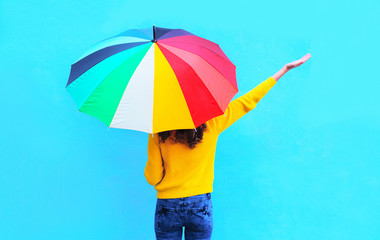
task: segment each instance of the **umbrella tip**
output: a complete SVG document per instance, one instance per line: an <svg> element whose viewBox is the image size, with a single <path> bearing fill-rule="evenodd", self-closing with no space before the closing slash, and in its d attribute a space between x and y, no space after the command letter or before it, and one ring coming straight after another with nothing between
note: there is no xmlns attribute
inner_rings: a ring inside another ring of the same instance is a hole
<svg viewBox="0 0 380 240"><path fill-rule="evenodd" d="M150 41L154 43L157 42L156 38L156 34L155 25L153 25L153 39Z"/></svg>

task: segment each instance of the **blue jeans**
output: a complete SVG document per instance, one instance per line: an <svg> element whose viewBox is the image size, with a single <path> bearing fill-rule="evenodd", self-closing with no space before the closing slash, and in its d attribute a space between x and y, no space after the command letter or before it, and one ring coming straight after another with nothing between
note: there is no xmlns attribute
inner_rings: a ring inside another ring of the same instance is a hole
<svg viewBox="0 0 380 240"><path fill-rule="evenodd" d="M181 240L183 227L185 227L185 239L188 240L202 239L207 240L211 239L213 224L213 210L211 198L211 193L197 195L183 198L163 199L157 199L154 224L156 237L157 240L162 240L166 239L175 240Z"/></svg>

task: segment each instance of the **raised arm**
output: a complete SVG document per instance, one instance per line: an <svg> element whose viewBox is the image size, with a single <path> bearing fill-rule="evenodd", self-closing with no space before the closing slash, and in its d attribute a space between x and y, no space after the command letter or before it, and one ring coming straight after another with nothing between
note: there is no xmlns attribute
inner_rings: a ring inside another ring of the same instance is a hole
<svg viewBox="0 0 380 240"><path fill-rule="evenodd" d="M276 80L272 77L270 77L264 81L247 93L234 100L230 102L223 115L218 116L208 121L213 125L215 130L220 134L222 132L239 119L247 113L256 107L257 104L272 87L276 84Z"/></svg>
<svg viewBox="0 0 380 240"><path fill-rule="evenodd" d="M255 108L257 104L269 91L286 72L295 67L297 67L307 61L311 56L310 54L306 54L305 56L300 59L293 62L287 64L282 68L278 72L261 83L250 91L244 95L230 102L224 114L216 117L208 121L214 125L215 130L220 133L222 132L247 113Z"/></svg>

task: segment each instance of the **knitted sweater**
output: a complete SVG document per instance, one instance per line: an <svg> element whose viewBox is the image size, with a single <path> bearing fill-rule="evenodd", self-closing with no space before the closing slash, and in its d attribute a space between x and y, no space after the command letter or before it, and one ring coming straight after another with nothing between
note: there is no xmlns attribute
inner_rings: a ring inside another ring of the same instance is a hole
<svg viewBox="0 0 380 240"><path fill-rule="evenodd" d="M158 133L153 134L149 134L147 153L148 157L144 173L146 179L149 184L154 186L157 192L157 198L167 199L168 198L179 198L208 193L213 191L214 170L214 161L217 141L219 134L251 110L255 108L257 104L272 87L276 84L276 80L272 76L267 79L244 95L230 102L224 114L213 118L207 121L207 130L204 132L202 141L193 149L182 143L177 143L173 144L167 139L164 143L160 143L166 173L164 178L160 184L156 185L161 179L163 175L163 169L158 138Z"/></svg>

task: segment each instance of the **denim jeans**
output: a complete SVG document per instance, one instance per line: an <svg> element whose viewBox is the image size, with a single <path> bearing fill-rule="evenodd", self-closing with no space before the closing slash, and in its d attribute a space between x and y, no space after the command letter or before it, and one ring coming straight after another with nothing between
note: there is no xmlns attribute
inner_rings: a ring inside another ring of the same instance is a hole
<svg viewBox="0 0 380 240"><path fill-rule="evenodd" d="M185 233L185 240L189 240L202 239L206 240L211 239L213 224L213 210L211 198L211 193L202 194L183 198L163 199L157 199L154 224L156 237L157 240L169 239L172 240L181 240L182 236L183 226Z"/></svg>

